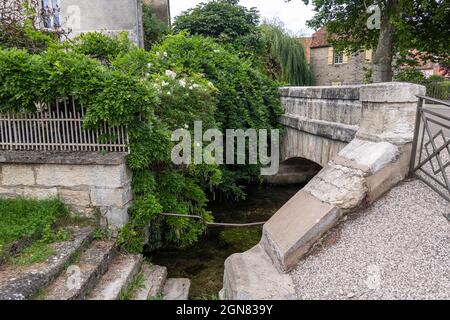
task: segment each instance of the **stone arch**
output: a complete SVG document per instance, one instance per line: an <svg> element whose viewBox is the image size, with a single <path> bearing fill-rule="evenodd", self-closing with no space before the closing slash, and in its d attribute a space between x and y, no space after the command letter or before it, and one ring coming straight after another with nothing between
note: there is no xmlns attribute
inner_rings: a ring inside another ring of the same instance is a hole
<svg viewBox="0 0 450 320"><path fill-rule="evenodd" d="M301 158L309 160L318 164L325 168L328 165L329 161L335 157L349 142L340 141L327 138L319 135L315 135L290 127L286 127L284 134L281 140L281 161L285 161L292 158Z"/></svg>
<svg viewBox="0 0 450 320"><path fill-rule="evenodd" d="M288 185L299 184L297 185L305 184L311 180L323 167L319 164L315 162L305 158L299 157L292 157L280 162L279 170L277 174L272 176L266 176L265 179L267 183L277 185Z"/></svg>

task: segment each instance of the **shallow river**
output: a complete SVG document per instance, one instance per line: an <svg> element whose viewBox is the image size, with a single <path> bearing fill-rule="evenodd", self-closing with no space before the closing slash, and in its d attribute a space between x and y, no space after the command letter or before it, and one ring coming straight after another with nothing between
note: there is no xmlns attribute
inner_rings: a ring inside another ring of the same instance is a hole
<svg viewBox="0 0 450 320"><path fill-rule="evenodd" d="M225 259L233 253L246 251L258 243L261 236L262 227L236 228L210 227L207 232L196 245L184 250L173 250L167 249L151 255L152 262L159 265L167 266L169 277L181 278L188 278L192 281L190 292L190 299L212 299L217 298L217 293L222 287L224 264ZM249 190L246 200L234 205L218 204L211 205L210 209L215 217L215 222L242 223L266 221L296 193L302 186L264 186L258 189Z"/></svg>

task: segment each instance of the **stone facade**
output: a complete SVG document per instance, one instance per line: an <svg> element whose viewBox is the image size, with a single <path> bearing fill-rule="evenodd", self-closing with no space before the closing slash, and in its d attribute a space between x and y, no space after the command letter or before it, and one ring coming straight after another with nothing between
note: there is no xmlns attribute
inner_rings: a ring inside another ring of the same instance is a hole
<svg viewBox="0 0 450 320"><path fill-rule="evenodd" d="M98 208L101 215L101 222L103 226L114 229L124 226L128 220L128 215L127 211L132 199L131 184L131 173L126 167L124 155L113 154L109 155L104 155L89 153L58 153L30 151L0 152L0 197L22 197L40 199L59 198L70 207L73 213L92 218Z"/></svg>
<svg viewBox="0 0 450 320"><path fill-rule="evenodd" d="M341 85L351 85L364 83L364 78L367 71L371 66L372 56L372 50L362 51L354 55L344 54L340 54L327 42L327 33L323 27L311 36L300 39L304 46L307 59L313 74L314 80L314 84L318 86Z"/></svg>
<svg viewBox="0 0 450 320"><path fill-rule="evenodd" d="M370 66L364 52L359 53L355 55L351 55L342 63L338 64L328 61L335 50L331 51L332 47L320 47L318 48L311 48L310 65L314 79L314 84L319 86L332 85L347 85L362 84L364 81L364 76L366 72L365 68L369 68Z"/></svg>

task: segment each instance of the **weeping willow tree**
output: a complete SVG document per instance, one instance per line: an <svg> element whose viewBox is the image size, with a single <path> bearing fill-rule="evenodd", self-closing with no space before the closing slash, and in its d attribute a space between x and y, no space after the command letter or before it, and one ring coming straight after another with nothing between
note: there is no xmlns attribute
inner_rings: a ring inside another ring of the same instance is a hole
<svg viewBox="0 0 450 320"><path fill-rule="evenodd" d="M310 68L307 62L303 46L299 41L299 40L292 37L280 26L269 24L263 24L260 26L263 38L267 46L268 55L266 59L266 68L272 77L296 86L305 86L314 84Z"/></svg>

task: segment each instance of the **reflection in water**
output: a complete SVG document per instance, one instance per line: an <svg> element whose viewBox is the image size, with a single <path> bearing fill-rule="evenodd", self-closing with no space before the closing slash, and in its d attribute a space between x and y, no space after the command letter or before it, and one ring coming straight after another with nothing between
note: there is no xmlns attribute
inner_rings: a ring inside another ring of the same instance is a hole
<svg viewBox="0 0 450 320"><path fill-rule="evenodd" d="M166 249L155 254L151 255L152 262L159 265L167 266L169 277L182 277L191 279L192 283L190 293L191 299L211 299L222 288L224 265L225 259L233 253L246 251L258 243L261 236L262 227L236 228L210 227L205 235L193 246L183 250L176 249L172 250ZM231 206L224 204L211 204L210 209L214 214L216 222L243 223L266 221L294 195L303 187L295 184L289 186L266 186L259 189L249 190L247 200Z"/></svg>

